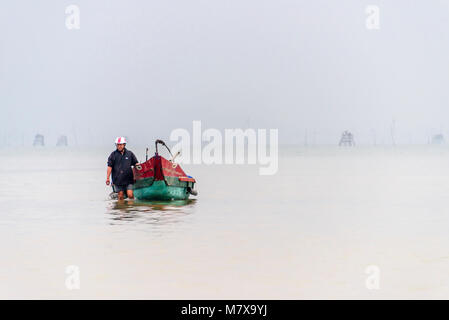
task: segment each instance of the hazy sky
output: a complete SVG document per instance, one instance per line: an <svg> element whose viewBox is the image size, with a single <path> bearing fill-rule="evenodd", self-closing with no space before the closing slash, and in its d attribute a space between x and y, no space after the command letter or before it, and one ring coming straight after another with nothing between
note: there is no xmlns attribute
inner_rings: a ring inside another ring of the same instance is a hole
<svg viewBox="0 0 449 320"><path fill-rule="evenodd" d="M112 144L116 135L126 135L136 144L152 143L155 138L167 138L172 130L179 127L190 129L194 120L202 120L204 128L278 128L281 142L304 144L305 131L319 143L337 143L342 130L351 129L360 143L372 143L375 131L377 142L391 143L390 127L394 118L398 143L426 142L429 136L440 131L449 134L449 1L419 1L397 0L382 1L218 0L121 1L114 0L32 1L1 1L0 8L0 104L3 119L0 135L16 142L23 135L26 143L30 144L35 133L40 132L46 135L49 144L54 144L58 134L65 133L73 143L75 133L79 143ZM80 30L66 29L66 7L72 3L80 7ZM378 5L380 10L380 30L368 30L365 25L367 5Z"/></svg>

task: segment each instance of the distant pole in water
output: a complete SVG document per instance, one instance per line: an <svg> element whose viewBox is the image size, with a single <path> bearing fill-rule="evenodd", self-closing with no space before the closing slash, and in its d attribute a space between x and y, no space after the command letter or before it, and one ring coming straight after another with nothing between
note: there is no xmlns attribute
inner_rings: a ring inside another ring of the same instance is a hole
<svg viewBox="0 0 449 320"><path fill-rule="evenodd" d="M88 126L87 130L88 142L91 143L92 143L92 136L90 126Z"/></svg>
<svg viewBox="0 0 449 320"><path fill-rule="evenodd" d="M396 146L395 135L395 118L394 120L393 118L392 123L390 130L392 141L393 146Z"/></svg>
<svg viewBox="0 0 449 320"><path fill-rule="evenodd" d="M72 131L74 139L75 145L76 146L78 146L78 142L76 130L75 126L72 124Z"/></svg>

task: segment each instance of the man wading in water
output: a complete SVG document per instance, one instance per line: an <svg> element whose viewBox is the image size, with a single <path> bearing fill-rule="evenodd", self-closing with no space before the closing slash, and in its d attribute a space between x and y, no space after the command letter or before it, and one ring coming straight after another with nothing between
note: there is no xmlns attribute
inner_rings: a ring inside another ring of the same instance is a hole
<svg viewBox="0 0 449 320"><path fill-rule="evenodd" d="M118 199L123 201L124 197L125 190L129 199L134 199L133 192L133 185L134 181L133 172L131 167L136 165L138 162L136 156L130 151L125 148L126 143L126 139L123 137L118 137L115 141L116 147L117 149L110 154L107 164L108 166L107 170L107 174L106 185L110 185L110 176L112 172L113 190L118 193Z"/></svg>

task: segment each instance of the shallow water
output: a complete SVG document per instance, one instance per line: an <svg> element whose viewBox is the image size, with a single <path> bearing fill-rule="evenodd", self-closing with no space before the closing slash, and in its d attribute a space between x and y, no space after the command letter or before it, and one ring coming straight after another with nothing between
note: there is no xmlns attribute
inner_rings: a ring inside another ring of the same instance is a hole
<svg viewBox="0 0 449 320"><path fill-rule="evenodd" d="M2 253L0 267L0 298L168 298L179 299L252 298L256 299L349 298L449 298L449 209L449 149L445 147L376 147L347 148L327 147L281 147L278 174L271 176L258 176L258 166L240 165L183 165L184 170L197 179L199 196L184 202L154 202L128 201L121 203L109 199L110 188L104 185L108 149L44 148L0 149L0 172L2 179L0 186L0 249ZM71 265L79 267L80 289L68 290L66 268ZM379 268L379 289L368 289L366 268L372 264ZM144 153L130 147L142 161Z"/></svg>

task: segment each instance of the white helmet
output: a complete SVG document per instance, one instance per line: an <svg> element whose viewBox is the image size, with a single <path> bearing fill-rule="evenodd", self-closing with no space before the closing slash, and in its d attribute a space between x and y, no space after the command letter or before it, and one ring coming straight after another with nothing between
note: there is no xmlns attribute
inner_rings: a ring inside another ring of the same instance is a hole
<svg viewBox="0 0 449 320"><path fill-rule="evenodd" d="M115 140L115 144L126 144L126 140L125 137L117 137Z"/></svg>

